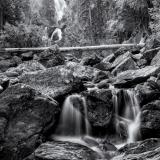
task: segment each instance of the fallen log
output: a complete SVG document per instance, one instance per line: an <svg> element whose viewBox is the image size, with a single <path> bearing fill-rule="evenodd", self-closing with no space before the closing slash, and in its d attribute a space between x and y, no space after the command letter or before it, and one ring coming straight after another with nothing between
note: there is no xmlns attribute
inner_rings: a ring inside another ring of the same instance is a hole
<svg viewBox="0 0 160 160"><path fill-rule="evenodd" d="M99 50L114 49L122 47L140 47L140 48L144 46L146 44L109 44L111 45L106 45L92 46L88 46L72 47L61 47L59 48L60 52L64 52L77 51L84 51L95 50ZM51 47L45 47L29 48L4 48L0 49L0 52L21 52L36 51L43 51L51 48L54 46L49 46Z"/></svg>

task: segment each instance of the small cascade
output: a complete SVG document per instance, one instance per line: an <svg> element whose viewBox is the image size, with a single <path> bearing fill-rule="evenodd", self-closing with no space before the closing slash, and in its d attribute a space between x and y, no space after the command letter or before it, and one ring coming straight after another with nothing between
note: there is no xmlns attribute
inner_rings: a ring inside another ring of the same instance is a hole
<svg viewBox="0 0 160 160"><path fill-rule="evenodd" d="M70 96L68 96L65 101L63 105L63 107L62 111L59 125L57 130L57 134L62 136L66 136L79 137L85 135L89 135L90 133L90 126L88 121L88 117L86 101L85 98L80 95L76 94Z"/></svg>
<svg viewBox="0 0 160 160"><path fill-rule="evenodd" d="M113 94L113 101L115 110L115 114L116 128L118 134L120 131L121 126L125 127L127 132L127 143L131 143L136 141L138 137L140 125L140 113L141 115L138 99L135 92L131 90L122 90L114 89Z"/></svg>
<svg viewBox="0 0 160 160"><path fill-rule="evenodd" d="M66 7L67 9L67 5L65 1L66 0L54 0L56 12L57 22L58 22L63 18Z"/></svg>

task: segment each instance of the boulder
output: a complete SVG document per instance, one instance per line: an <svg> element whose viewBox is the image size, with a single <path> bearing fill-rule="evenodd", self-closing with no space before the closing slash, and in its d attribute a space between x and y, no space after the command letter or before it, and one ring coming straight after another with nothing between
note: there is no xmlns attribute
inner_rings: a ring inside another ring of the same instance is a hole
<svg viewBox="0 0 160 160"><path fill-rule="evenodd" d="M8 88L10 82L9 78L5 75L6 74L0 73L0 93L1 93L6 89Z"/></svg>
<svg viewBox="0 0 160 160"><path fill-rule="evenodd" d="M115 58L114 54L112 54L108 56L102 60L102 62L106 63L110 62L108 63L112 63L115 59Z"/></svg>
<svg viewBox="0 0 160 160"><path fill-rule="evenodd" d="M143 56L144 55L140 53L138 54L132 55L132 57L135 61L140 60Z"/></svg>
<svg viewBox="0 0 160 160"><path fill-rule="evenodd" d="M41 53L40 52L39 58L39 62L47 68L54 67L54 66L63 65L65 62L65 58L59 51L55 45L54 47L45 51Z"/></svg>
<svg viewBox="0 0 160 160"><path fill-rule="evenodd" d="M99 69L103 71L107 71L111 70L111 65L112 67L111 63L108 62L104 63L106 62L101 62L97 64L92 67Z"/></svg>
<svg viewBox="0 0 160 160"><path fill-rule="evenodd" d="M85 56L81 61L80 64L83 65L92 66L96 65L96 64L101 62L101 58L95 54L89 56Z"/></svg>
<svg viewBox="0 0 160 160"><path fill-rule="evenodd" d="M123 63L121 62L130 57L131 53L129 51L127 52L126 53L119 56L118 56L112 64L112 68L118 67L117 66L121 63Z"/></svg>
<svg viewBox="0 0 160 160"><path fill-rule="evenodd" d="M2 93L0 95L0 142L1 140L0 146L1 150L0 151L0 159L5 160L21 160L31 154L35 149L41 142L44 136L48 134L49 129L55 125L56 117L60 110L56 102L41 94L30 87L23 84L18 84L8 88Z"/></svg>
<svg viewBox="0 0 160 160"><path fill-rule="evenodd" d="M33 59L33 52L27 52L22 54L21 55L23 61L28 61Z"/></svg>
<svg viewBox="0 0 160 160"><path fill-rule="evenodd" d="M54 98L64 95L74 92L78 92L84 90L84 88L82 82L83 81L92 81L96 74L96 73L100 71L94 68L85 66L80 66L82 65L72 62L65 65L58 66L51 68L49 68L46 70L23 74L20 78L20 82L24 83L31 86L37 90L41 92Z"/></svg>
<svg viewBox="0 0 160 160"><path fill-rule="evenodd" d="M107 80L103 80L100 82L95 85L100 89L108 89L110 86L108 82L108 78Z"/></svg>
<svg viewBox="0 0 160 160"><path fill-rule="evenodd" d="M109 127L113 111L112 96L112 91L108 89L94 89L96 90L87 91L89 92L84 92L83 95L85 97L88 111L88 118L93 130L93 133L97 134L101 132L101 133L106 130L105 129Z"/></svg>
<svg viewBox="0 0 160 160"><path fill-rule="evenodd" d="M137 61L137 64L140 68L144 68L147 64L147 60L145 59L141 59Z"/></svg>
<svg viewBox="0 0 160 160"><path fill-rule="evenodd" d="M160 66L148 66L146 67L141 69L135 70L128 70L118 74L116 78L115 79L114 85L117 87L118 87L122 88L120 87L128 88L132 86L143 82L147 80L150 76L154 76L154 75L156 76L160 71Z"/></svg>
<svg viewBox="0 0 160 160"><path fill-rule="evenodd" d="M153 59L152 58L151 65L160 65L160 50Z"/></svg>
<svg viewBox="0 0 160 160"><path fill-rule="evenodd" d="M140 84L136 86L136 91L138 95L139 99L139 102L141 106L142 106L153 101L157 99L159 99L160 95L160 86L155 82L150 80L150 81L143 84Z"/></svg>
<svg viewBox="0 0 160 160"><path fill-rule="evenodd" d="M1 60L0 63L0 71L4 72L11 67L15 67L16 66L15 62L10 59L6 59L8 60Z"/></svg>
<svg viewBox="0 0 160 160"><path fill-rule="evenodd" d="M122 61L121 63L116 66L116 67L112 72L113 75L117 75L117 74L127 70L134 70L138 69L137 65L136 64L131 57L129 57L123 60Z"/></svg>
<svg viewBox="0 0 160 160"><path fill-rule="evenodd" d="M4 73L9 77L13 77L11 76L15 77L23 74L24 73L32 72L41 70L45 70L46 68L41 64L37 61L33 60L34 61L30 61L24 62L16 67L12 68L10 68Z"/></svg>
<svg viewBox="0 0 160 160"><path fill-rule="evenodd" d="M160 156L160 139L152 138L153 139L148 139L143 141L137 142L130 144L128 144L120 149L119 150L118 155L113 158L112 160L158 160Z"/></svg>
<svg viewBox="0 0 160 160"><path fill-rule="evenodd" d="M148 104L143 106L141 110L142 110L141 117L141 134L143 139L148 138L160 137L160 125L159 127L160 121L160 100L156 100L156 101L151 102Z"/></svg>
<svg viewBox="0 0 160 160"><path fill-rule="evenodd" d="M38 147L34 153L30 158L26 158L25 160L79 160L83 159L88 160L96 160L99 158L101 158L99 154L87 147L83 145L69 142L60 142L56 141L58 142L48 142L44 143Z"/></svg>

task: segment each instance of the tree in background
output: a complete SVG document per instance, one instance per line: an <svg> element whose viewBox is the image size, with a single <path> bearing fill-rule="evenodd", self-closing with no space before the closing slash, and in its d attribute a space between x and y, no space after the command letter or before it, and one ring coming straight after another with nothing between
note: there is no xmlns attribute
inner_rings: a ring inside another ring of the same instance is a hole
<svg viewBox="0 0 160 160"><path fill-rule="evenodd" d="M150 9L150 13L152 20L151 18L150 26L152 33L154 37L155 38L159 40L160 42L160 1L158 0L153 0L153 8Z"/></svg>

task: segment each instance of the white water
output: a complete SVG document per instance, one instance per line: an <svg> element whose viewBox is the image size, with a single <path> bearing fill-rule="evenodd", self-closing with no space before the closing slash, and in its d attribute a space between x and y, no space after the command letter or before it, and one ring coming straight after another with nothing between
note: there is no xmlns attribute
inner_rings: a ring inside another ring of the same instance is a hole
<svg viewBox="0 0 160 160"><path fill-rule="evenodd" d="M118 96L119 90L114 90L113 95L113 101L115 109L116 117L116 126L117 132L119 131L120 127L120 125L122 125L126 126L127 134L127 143L131 143L136 141L138 137L140 125L140 113L141 115L138 99L136 96L135 92L130 90L123 90L123 95L119 96L121 97ZM125 102L122 102L123 101ZM122 105L124 106L121 106Z"/></svg>
<svg viewBox="0 0 160 160"><path fill-rule="evenodd" d="M53 136L54 141L55 140L67 142L76 143L87 147L98 153L101 158L104 158L104 156L102 152L99 148L97 141L94 138L90 137L91 132L91 128L88 119L88 115L87 106L85 98L80 95L76 94L73 95L69 96L68 96L65 101L63 105L60 121L59 125L57 129L56 135ZM83 112L83 116L82 114L81 112Z"/></svg>
<svg viewBox="0 0 160 160"><path fill-rule="evenodd" d="M75 94L66 98L65 102L64 102L62 111L59 125L57 131L59 135L65 136L69 136L78 137L84 135L89 135L90 133L90 125L88 121L87 105L86 104L85 98L80 96L81 95ZM81 112L81 110L84 114L83 116Z"/></svg>
<svg viewBox="0 0 160 160"><path fill-rule="evenodd" d="M58 22L63 18L65 11L65 10L67 7L65 0L54 0L56 12L57 22Z"/></svg>

